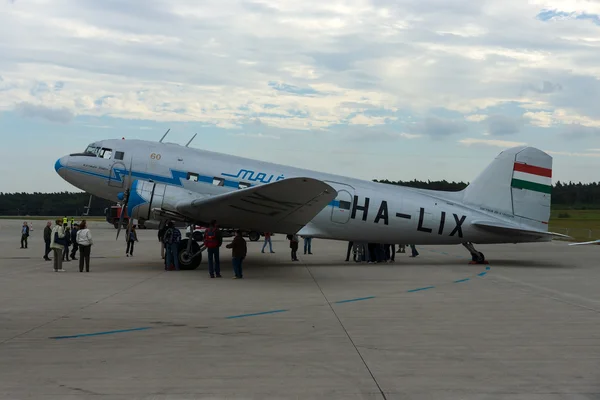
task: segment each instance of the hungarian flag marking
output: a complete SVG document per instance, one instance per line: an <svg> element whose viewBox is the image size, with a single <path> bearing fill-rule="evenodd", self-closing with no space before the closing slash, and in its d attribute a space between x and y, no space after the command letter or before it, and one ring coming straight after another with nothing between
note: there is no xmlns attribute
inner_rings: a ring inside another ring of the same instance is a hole
<svg viewBox="0 0 600 400"><path fill-rule="evenodd" d="M522 163L514 163L513 176L511 186L515 188L535 191L538 192L550 194L551 192L552 176L552 170L547 168L539 167Z"/></svg>

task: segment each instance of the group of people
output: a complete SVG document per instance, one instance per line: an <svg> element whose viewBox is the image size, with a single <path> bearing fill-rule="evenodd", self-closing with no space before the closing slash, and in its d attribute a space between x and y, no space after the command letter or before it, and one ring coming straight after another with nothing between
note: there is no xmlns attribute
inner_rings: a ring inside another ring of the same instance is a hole
<svg viewBox="0 0 600 400"><path fill-rule="evenodd" d="M291 257L292 261L299 261L297 257L297 253L299 246L299 236L295 234L288 234L286 239L290 241ZM264 235L264 243L261 251L263 254L268 243L269 247L270 253L276 253L273 251L271 238L273 233L266 232ZM304 254L312 254L312 237L303 237L304 245Z"/></svg>
<svg viewBox="0 0 600 400"><path fill-rule="evenodd" d="M386 244L357 242L349 242L345 261L348 262L352 253L353 261L358 262L366 262L370 264L377 263L386 262L390 263L395 261L395 253L406 253L405 246L400 244L397 252L395 244ZM419 254L414 244L408 245L411 249L411 253L410 257L417 257Z"/></svg>
<svg viewBox="0 0 600 400"><path fill-rule="evenodd" d="M78 260L75 256L79 250L79 271L83 273L84 265L86 272L89 272L91 247L93 242L91 233L87 226L87 222L83 219L78 225L72 221L69 227L67 217L55 220L55 226L49 221L44 229L43 237L44 235L45 249L44 260L49 261L53 260L49 256L50 252L53 252L54 268L54 272L64 272L62 265L63 261ZM72 246L71 252L69 254L69 246Z"/></svg>
<svg viewBox="0 0 600 400"><path fill-rule="evenodd" d="M182 237L179 229L175 227L174 222L170 221L163 228L159 229L158 238L161 245L161 256L164 260L164 266L165 270L180 270L179 259L179 245ZM210 278L222 278L220 260L220 249L223 243L223 237L221 231L217 226L217 222L213 220L205 231L203 237L203 243L206 248L206 253L208 258L209 274ZM247 247L246 242L240 230L238 229L232 242L225 247L232 250L232 265L234 273L233 279L243 279L242 264L247 254Z"/></svg>

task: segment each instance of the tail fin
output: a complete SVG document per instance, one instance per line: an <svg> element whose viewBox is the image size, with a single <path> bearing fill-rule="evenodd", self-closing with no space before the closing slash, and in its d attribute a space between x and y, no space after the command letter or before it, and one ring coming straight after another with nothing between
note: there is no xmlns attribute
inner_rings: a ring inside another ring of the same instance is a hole
<svg viewBox="0 0 600 400"><path fill-rule="evenodd" d="M522 223L544 231L548 231L548 223L550 216L552 173L552 157L542 151L532 147L516 147L501 152L487 168L464 190L463 202L480 208L489 212L511 216Z"/></svg>

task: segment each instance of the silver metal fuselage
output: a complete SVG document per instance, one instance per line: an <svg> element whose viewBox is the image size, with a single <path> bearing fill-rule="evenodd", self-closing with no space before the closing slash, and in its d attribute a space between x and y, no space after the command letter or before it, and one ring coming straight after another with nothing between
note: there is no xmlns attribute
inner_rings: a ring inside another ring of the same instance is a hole
<svg viewBox="0 0 600 400"><path fill-rule="evenodd" d="M238 190L249 185L261 185L292 177L308 177L321 180L335 188L338 193L336 200L326 207L297 234L319 238L380 243L442 244L457 244L465 242L482 243L514 243L522 241L535 241L530 238L516 238L509 235L484 231L469 223L476 219L494 220L513 223L508 216L500 216L461 204L462 192L428 191L350 178L185 147L175 144L136 140L105 140L95 143L92 147L106 150L105 157L77 154L63 157L56 162L55 169L61 177L78 188L101 198L117 201L119 196L130 184L130 179L141 179L177 186L195 192L200 196L215 195ZM253 228L240 226L243 230Z"/></svg>

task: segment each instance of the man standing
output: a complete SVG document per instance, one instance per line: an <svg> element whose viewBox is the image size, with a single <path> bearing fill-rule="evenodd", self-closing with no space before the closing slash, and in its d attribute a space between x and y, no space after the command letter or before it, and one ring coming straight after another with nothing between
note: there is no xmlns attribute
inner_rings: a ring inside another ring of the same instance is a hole
<svg viewBox="0 0 600 400"><path fill-rule="evenodd" d="M208 260L209 266L209 273L211 278L221 278L220 269L219 247L221 246L222 242L222 236L216 224L216 220L212 220L209 227L205 232L204 237L204 244L207 249Z"/></svg>
<svg viewBox="0 0 600 400"><path fill-rule="evenodd" d="M161 244L161 258L165 260L165 241L164 243L165 234L168 228L168 223L164 226L158 229L158 239Z"/></svg>
<svg viewBox="0 0 600 400"><path fill-rule="evenodd" d="M71 239L70 241L72 245L71 256L71 260L77 260L76 255L77 251L79 250L79 246L77 242L77 233L79 229L79 225L78 224L74 224L72 225L71 234Z"/></svg>
<svg viewBox="0 0 600 400"><path fill-rule="evenodd" d="M52 230L51 235L51 245L50 245L53 250L54 256L54 268L55 272L64 272L64 269L62 269L63 251L65 247L65 233L64 229L62 225L62 220L56 219L56 224Z"/></svg>
<svg viewBox="0 0 600 400"><path fill-rule="evenodd" d="M242 267L242 263L246 256L247 252L247 247L245 239L243 238L241 230L237 230L234 240L225 247L232 249L232 262L234 271L234 275L233 279L243 279Z"/></svg>
<svg viewBox="0 0 600 400"><path fill-rule="evenodd" d="M304 243L304 252L305 256L308 252L309 255L312 254L311 250L312 238L310 237L303 237Z"/></svg>
<svg viewBox="0 0 600 400"><path fill-rule="evenodd" d="M174 269L178 271L180 270L178 254L178 250L179 244L181 240L181 234L180 230L175 227L173 222L170 221L168 224L168 228L165 232L164 237L166 252L166 257L165 270L172 270L174 265Z"/></svg>
<svg viewBox="0 0 600 400"><path fill-rule="evenodd" d="M21 249L26 249L28 246L28 242L27 244L30 229L27 223L28 222L24 222L22 227L21 244Z"/></svg>
<svg viewBox="0 0 600 400"><path fill-rule="evenodd" d="M50 246L52 234L52 225L50 221L48 221L46 226L44 229L43 234L45 245L45 249L44 260L49 261L51 260L48 256L51 250Z"/></svg>

